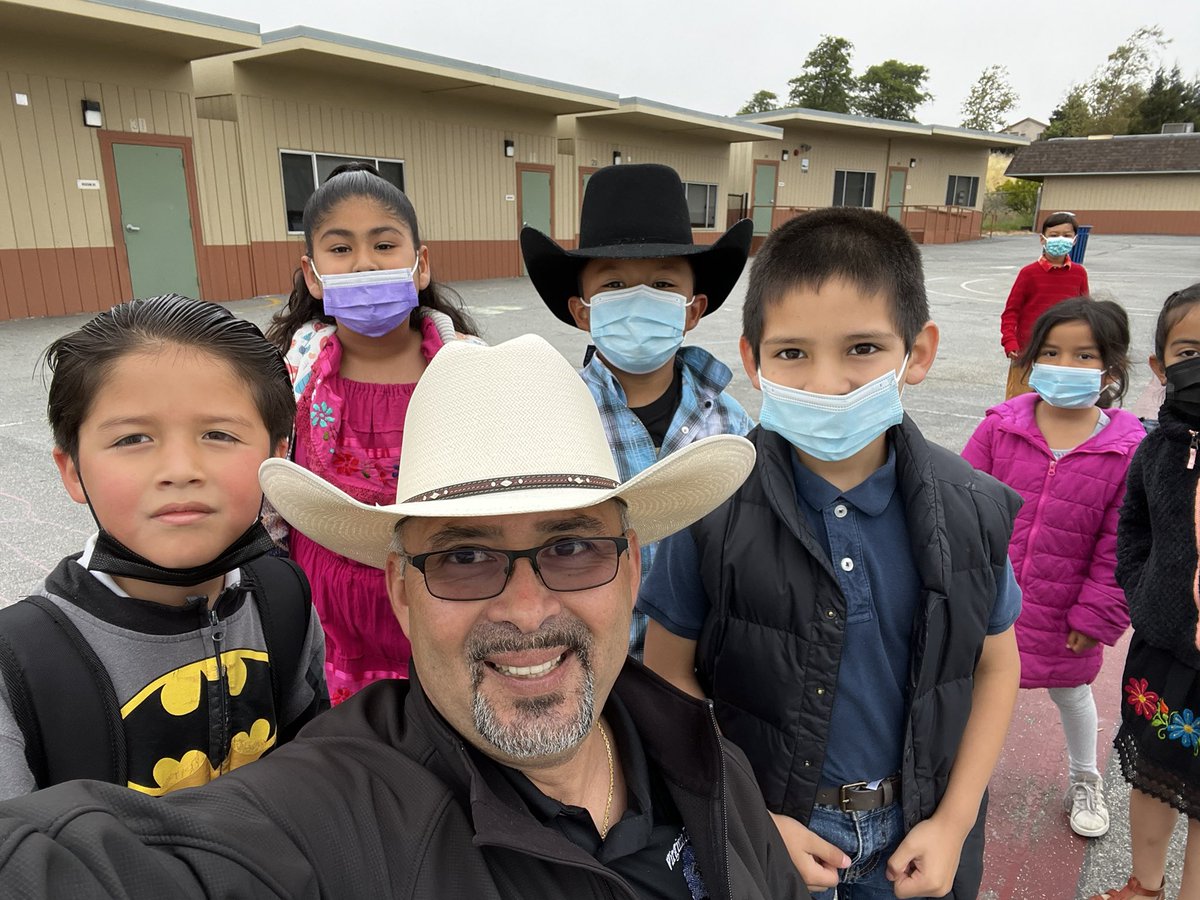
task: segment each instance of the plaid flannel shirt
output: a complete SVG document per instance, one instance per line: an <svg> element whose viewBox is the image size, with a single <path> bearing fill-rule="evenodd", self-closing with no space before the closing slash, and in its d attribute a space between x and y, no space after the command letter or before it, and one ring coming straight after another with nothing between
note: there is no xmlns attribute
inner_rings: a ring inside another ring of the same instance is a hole
<svg viewBox="0 0 1200 900"><path fill-rule="evenodd" d="M732 378L731 370L705 350L694 346L681 347L675 358L675 364L682 372L681 398L660 448L656 451L647 429L628 406L623 388L597 354L580 373L596 401L620 478L624 482L675 450L706 437L722 434L746 435L755 424L737 400L724 392ZM630 654L641 660L647 621L643 614L635 612L631 623ZM656 543L641 547L642 579L646 577L654 558Z"/></svg>

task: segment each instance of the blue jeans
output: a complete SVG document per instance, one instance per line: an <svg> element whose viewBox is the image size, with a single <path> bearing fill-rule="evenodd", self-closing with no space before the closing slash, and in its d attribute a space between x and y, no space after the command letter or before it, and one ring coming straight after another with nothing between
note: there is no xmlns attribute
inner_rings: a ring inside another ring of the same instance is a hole
<svg viewBox="0 0 1200 900"><path fill-rule="evenodd" d="M843 871L837 888L813 894L813 900L869 900L895 899L892 882L886 878L887 862L905 835L903 813L899 801L878 809L861 812L844 812L833 806L816 805L807 826L819 836L842 849L851 858L851 865Z"/></svg>

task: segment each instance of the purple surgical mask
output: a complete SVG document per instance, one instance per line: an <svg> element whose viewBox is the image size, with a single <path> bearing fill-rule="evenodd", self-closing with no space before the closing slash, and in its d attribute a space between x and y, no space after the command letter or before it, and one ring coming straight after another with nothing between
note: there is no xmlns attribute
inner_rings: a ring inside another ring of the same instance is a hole
<svg viewBox="0 0 1200 900"><path fill-rule="evenodd" d="M377 270L321 276L313 264L313 272L321 282L323 290L322 301L325 312L351 331L369 337L379 337L389 333L402 324L419 304L416 280L418 269L415 262L413 268Z"/></svg>

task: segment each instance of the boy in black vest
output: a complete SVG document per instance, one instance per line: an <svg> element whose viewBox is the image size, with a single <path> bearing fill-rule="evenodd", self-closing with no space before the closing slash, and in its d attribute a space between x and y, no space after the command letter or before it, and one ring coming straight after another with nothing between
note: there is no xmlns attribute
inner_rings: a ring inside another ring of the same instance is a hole
<svg viewBox="0 0 1200 900"><path fill-rule="evenodd" d="M986 785L1003 744L1018 688L1019 661L1012 629L1021 601L1006 554L1018 496L923 437L901 406L900 387L923 381L936 355L939 333L929 316L919 251L901 225L873 211L833 207L797 217L771 234L754 263L745 305L741 353L747 373L763 394L761 426L750 434L759 454L751 477L727 504L662 544L637 606L650 617L645 662L685 691L712 698L721 730L747 753L777 823L791 846L811 855L800 871L812 888L839 888L839 898L977 896L981 876Z"/></svg>

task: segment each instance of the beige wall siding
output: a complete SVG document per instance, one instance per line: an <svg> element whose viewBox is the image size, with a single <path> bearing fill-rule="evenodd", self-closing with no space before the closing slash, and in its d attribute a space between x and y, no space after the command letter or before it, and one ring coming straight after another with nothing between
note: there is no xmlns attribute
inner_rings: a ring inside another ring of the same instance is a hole
<svg viewBox="0 0 1200 900"><path fill-rule="evenodd" d="M719 232L725 231L726 194L731 192L730 147L728 143L669 134L620 124L611 117L601 116L575 119L574 155L560 154L556 168L559 216L556 226L557 238L573 239L578 231L581 198L579 192L579 168L600 168L612 164L613 152L620 149L624 163L659 163L675 168L682 181L717 185L717 206L714 228L695 230Z"/></svg>
<svg viewBox="0 0 1200 900"><path fill-rule="evenodd" d="M416 208L423 239L438 241L514 240L519 229L517 203L505 199L517 193L516 163L556 164L556 120L552 115L494 105L484 108L448 99L432 99L392 87L364 82L352 94L331 94L327 82L314 82L309 73L239 73L238 119L247 202L249 234L252 241L287 241L280 157L281 149L404 160L406 185ZM503 140L514 140L517 153L513 159L503 155Z"/></svg>
<svg viewBox="0 0 1200 900"><path fill-rule="evenodd" d="M778 161L781 186L777 191L776 206L823 207L831 204L836 170L875 172L874 208L882 210L886 203L888 166L908 168L906 195L905 205L944 205L948 175L979 176L980 184L975 209L982 207L988 152L985 145L977 147L931 138L925 139L870 137L788 128L782 142L756 142L750 146L749 159L741 162L739 168L745 170L743 191L750 191L754 160ZM780 152L788 149L790 160L782 161ZM805 157L810 161L807 173L803 171L802 161ZM915 167L908 169L912 157L918 159ZM812 148L808 152L799 148L806 143Z"/></svg>
<svg viewBox="0 0 1200 900"><path fill-rule="evenodd" d="M1041 208L1045 210L1080 210L1087 209L1139 211L1143 210L1192 211L1200 218L1200 174L1179 174L1095 176L1083 177L1056 176L1047 178L1042 189Z"/></svg>
<svg viewBox="0 0 1200 900"><path fill-rule="evenodd" d="M100 100L105 130L135 130L175 136L191 136L193 124L187 67L149 58L143 66L90 48L49 45L44 41L10 34L0 39L0 174L0 249L34 248L109 247L113 243L99 147L95 129L82 125L81 100ZM101 190L81 190L76 184L79 179L101 181ZM28 95L29 106L16 106L14 95L19 92Z"/></svg>
<svg viewBox="0 0 1200 900"><path fill-rule="evenodd" d="M579 192L579 164L575 153L560 153L556 155L554 182L555 190L554 199L555 239L561 241L573 241L578 231L580 202L582 198Z"/></svg>
<svg viewBox="0 0 1200 900"><path fill-rule="evenodd" d="M216 119L230 121L237 121L237 109L236 98L231 94L225 94L214 96L196 96L195 105L198 118L205 119Z"/></svg>
<svg viewBox="0 0 1200 900"><path fill-rule="evenodd" d="M82 124L81 100L100 99L106 129L125 131L130 119L144 132L189 137L194 129L188 94L107 82L89 82L0 70L0 192L0 248L112 246L97 131ZM101 181L101 190L80 190L77 179ZM29 106L16 106L14 96L18 91L29 96Z"/></svg>
<svg viewBox="0 0 1200 900"><path fill-rule="evenodd" d="M160 91L189 93L192 82L189 64L143 52L129 53L121 48L95 44L66 43L46 34L32 34L15 31L0 32L0 62L7 70L79 81L96 81L98 73L104 73L101 79L104 83L152 87ZM115 123L106 121L106 127L116 128Z"/></svg>
<svg viewBox="0 0 1200 900"><path fill-rule="evenodd" d="M756 149L760 146L760 142L745 142L730 146L730 181L727 193L749 194L752 188L753 161ZM761 142L764 156L769 152L769 142ZM783 148L779 142L775 142L777 151Z"/></svg>
<svg viewBox="0 0 1200 900"><path fill-rule="evenodd" d="M287 239L280 157L282 149L402 160L405 164L406 189L417 208L422 237L434 240L512 239L518 227L516 204L504 198L517 192L515 162L554 162L556 139L548 124L545 134L459 122L431 121L393 109L351 109L245 95L240 101L252 241ZM519 151L516 158L503 157L503 139L515 141Z"/></svg>
<svg viewBox="0 0 1200 900"><path fill-rule="evenodd" d="M219 120L198 119L194 147L203 238L206 244L219 245L247 244L249 240L237 128L236 123Z"/></svg>
<svg viewBox="0 0 1200 900"><path fill-rule="evenodd" d="M923 141L892 141L889 157L891 166L908 169L905 205L945 205L948 180L949 175L979 178L976 200L973 208L981 210L984 200L989 152L984 144L977 147L938 141L932 139ZM916 158L916 166L909 168L909 161Z"/></svg>
<svg viewBox="0 0 1200 900"><path fill-rule="evenodd" d="M887 141L826 133L800 132L794 129L787 129L782 143L763 142L755 144L755 159L779 161L779 181L784 185L777 189L776 206L825 207L832 203L835 172L839 170L873 172L876 177L873 206L880 209L887 155ZM812 149L796 154L791 153L805 143ZM790 160L781 161L782 149L789 150ZM809 161L809 169L804 173L801 161L806 157Z"/></svg>

